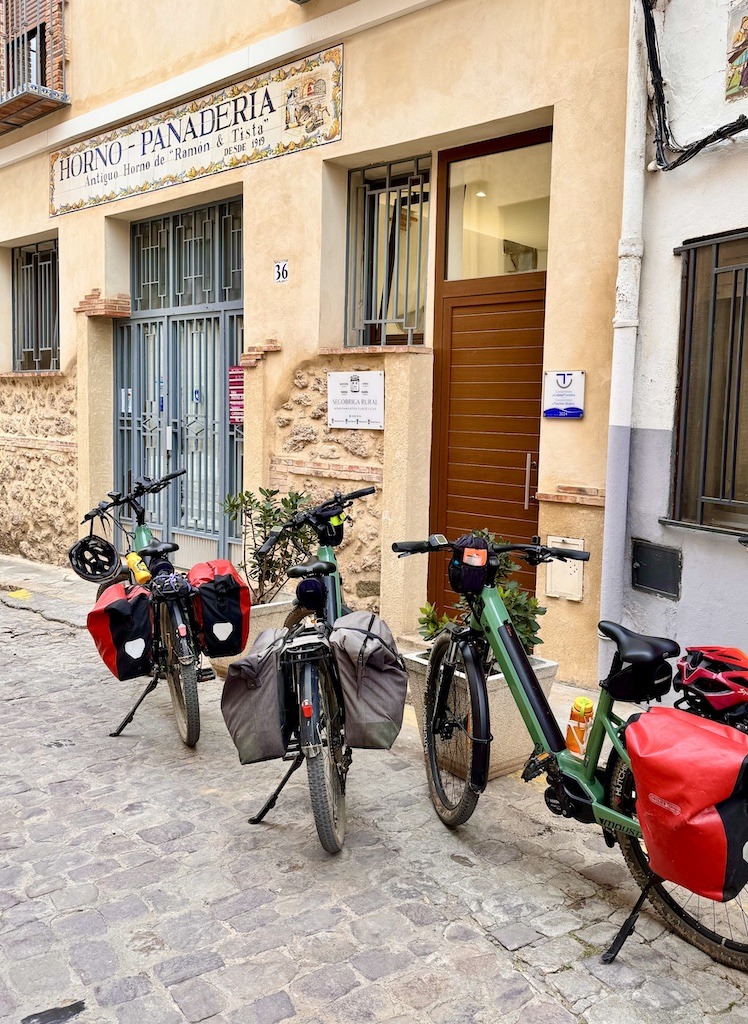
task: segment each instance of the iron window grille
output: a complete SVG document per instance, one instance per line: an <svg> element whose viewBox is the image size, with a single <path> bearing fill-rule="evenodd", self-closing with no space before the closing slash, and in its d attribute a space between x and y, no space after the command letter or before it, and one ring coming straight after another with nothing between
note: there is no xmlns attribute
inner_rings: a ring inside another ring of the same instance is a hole
<svg viewBox="0 0 748 1024"><path fill-rule="evenodd" d="M375 165L352 171L349 175L345 346L352 346L422 343L425 318L430 156L423 156L411 160Z"/></svg>
<svg viewBox="0 0 748 1024"><path fill-rule="evenodd" d="M748 373L744 372L748 349L747 298L748 288L748 230L686 243L675 252L683 255L680 383L672 515L674 521L720 530L744 532L748 524Z"/></svg>
<svg viewBox="0 0 748 1024"><path fill-rule="evenodd" d="M13 368L14 372L58 370L60 365L58 244L56 239L14 249L12 253L12 312Z"/></svg>

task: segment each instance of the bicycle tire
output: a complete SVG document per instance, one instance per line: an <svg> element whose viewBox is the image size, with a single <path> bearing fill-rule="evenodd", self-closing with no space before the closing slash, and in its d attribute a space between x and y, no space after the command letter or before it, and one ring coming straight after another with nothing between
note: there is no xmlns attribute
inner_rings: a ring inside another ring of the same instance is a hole
<svg viewBox="0 0 748 1024"><path fill-rule="evenodd" d="M328 853L335 854L342 851L346 830L345 794L338 767L343 762L344 740L340 722L340 708L337 696L329 674L314 664L307 664L302 671L316 674L319 697L319 731L321 750L315 755L306 757L308 778L313 816L320 843Z"/></svg>
<svg viewBox="0 0 748 1024"><path fill-rule="evenodd" d="M195 656L191 665L184 665L179 660L172 643L166 643L167 653L166 676L179 735L186 746L195 747L200 737L200 716L197 675L197 656L194 651ZM161 608L161 619L162 637L166 637L172 626L171 618L168 611L168 605L164 604ZM189 646L193 648L192 639Z"/></svg>
<svg viewBox="0 0 748 1024"><path fill-rule="evenodd" d="M122 583L126 584L130 582L130 575L128 570L123 570L114 577L100 584L97 589L96 599L97 601L108 588L115 584Z"/></svg>
<svg viewBox="0 0 748 1024"><path fill-rule="evenodd" d="M733 900L722 903L706 899L670 882L664 882L653 885L648 894L649 901L671 931L722 964L748 972L748 916L742 908L739 895ZM607 769L610 806L634 818L635 792L633 773L623 759L613 750ZM644 842L639 838L616 832L616 837L626 864L637 885L642 890L651 877ZM737 941L735 935L738 929L744 942Z"/></svg>
<svg viewBox="0 0 748 1024"><path fill-rule="evenodd" d="M474 671L473 666L467 666L458 650L457 660L446 700L447 714L443 723L434 723L434 708L445 657L450 645L449 633L442 633L435 641L429 658L424 697L424 729L423 742L427 776L432 803L439 818L450 828L455 828L467 821L474 812L479 796L470 786L474 747L471 729L476 717L469 677Z"/></svg>

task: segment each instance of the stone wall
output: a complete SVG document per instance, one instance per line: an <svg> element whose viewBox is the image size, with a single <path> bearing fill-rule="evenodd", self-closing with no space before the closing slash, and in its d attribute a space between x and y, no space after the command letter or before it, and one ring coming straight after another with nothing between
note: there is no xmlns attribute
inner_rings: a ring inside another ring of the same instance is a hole
<svg viewBox="0 0 748 1024"><path fill-rule="evenodd" d="M274 412L274 441L271 450L270 485L285 493L292 490L306 492L316 504L339 490L345 493L371 485L377 486L377 494L356 501L350 512L352 522L347 524L343 542L336 550L341 568L344 602L353 609L379 610L381 546L381 495L383 452L383 431L329 429L327 425L327 371L336 369L357 370L374 369L365 361L353 365L350 359L340 368L329 359L308 361L297 365L289 386L281 395Z"/></svg>
<svg viewBox="0 0 748 1024"><path fill-rule="evenodd" d="M47 373L23 375L0 375L0 550L51 564L66 564L66 550L78 535L77 510L76 378L74 368L64 373Z"/></svg>

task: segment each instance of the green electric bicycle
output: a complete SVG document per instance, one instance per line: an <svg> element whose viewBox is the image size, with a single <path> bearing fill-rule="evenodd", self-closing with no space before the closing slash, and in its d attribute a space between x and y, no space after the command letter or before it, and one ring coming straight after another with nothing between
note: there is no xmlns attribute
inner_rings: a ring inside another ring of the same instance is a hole
<svg viewBox="0 0 748 1024"><path fill-rule="evenodd" d="M318 506L301 510L289 521L273 529L255 554L260 562L288 532L305 527L318 540L317 554L289 570L289 578L298 580L296 605L285 621L288 631L279 654L279 664L290 713L295 717L291 740L285 759L291 761L291 767L260 811L248 821L257 825L275 805L280 793L294 772L306 761L313 815L320 843L327 852L334 854L342 851L346 829L345 792L347 773L351 764L351 751L345 742L345 718L341 687L333 651L329 639L334 622L349 610L342 603L341 581L334 549L343 540L346 512L356 499L374 494L376 489L371 486L345 494L338 492Z"/></svg>
<svg viewBox="0 0 748 1024"><path fill-rule="evenodd" d="M671 688L672 670L667 660L679 654L679 644L667 639L640 635L612 622L600 622L599 632L615 642L616 650L608 677L601 682L601 693L583 757L570 752L495 585L501 554L514 553L533 566L556 559L588 560L590 553L542 546L537 537L532 544L488 545L482 584L471 592L461 590L470 608L464 624L451 624L437 638L430 654L425 691L423 743L430 794L436 813L447 826L456 827L469 819L487 783L491 739L486 678L495 661L523 718L534 747L521 776L527 782L544 774L548 784L544 798L551 813L601 826L607 846L619 845L628 869L643 892L602 960L611 963L632 931L647 897L671 930L718 961L732 967L748 971L748 915L739 896L724 904L707 899L652 874L635 811L636 789L623 734L626 723L612 710L616 699L644 703L661 698ZM457 546L438 533L425 541L397 542L391 547L401 556L440 551L453 552L450 574L457 557ZM606 764L600 763L605 738L613 745Z"/></svg>

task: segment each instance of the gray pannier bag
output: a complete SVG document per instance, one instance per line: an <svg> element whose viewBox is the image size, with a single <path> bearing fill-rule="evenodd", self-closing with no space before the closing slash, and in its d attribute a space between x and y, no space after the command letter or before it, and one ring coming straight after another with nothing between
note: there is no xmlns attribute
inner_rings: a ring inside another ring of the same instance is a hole
<svg viewBox="0 0 748 1024"><path fill-rule="evenodd" d="M389 627L378 615L369 612L359 611L342 616L335 621L330 638L335 654L338 671L342 687L345 713L345 740L350 747L389 749L401 730L407 687L407 672Z"/></svg>
<svg viewBox="0 0 748 1024"><path fill-rule="evenodd" d="M279 669L279 656L288 629L265 629L259 634L247 655L229 665L221 701L221 708L226 725L239 754L240 763L245 764L283 757L287 749L290 732L286 726L286 721L283 676Z"/></svg>

